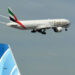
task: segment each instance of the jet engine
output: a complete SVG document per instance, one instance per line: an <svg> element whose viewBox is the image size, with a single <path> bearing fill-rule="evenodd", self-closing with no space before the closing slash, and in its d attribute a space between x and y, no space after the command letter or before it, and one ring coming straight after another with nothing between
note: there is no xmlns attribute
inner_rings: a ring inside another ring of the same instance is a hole
<svg viewBox="0 0 75 75"><path fill-rule="evenodd" d="M56 28L57 27L53 28L54 32L62 32L62 27L58 27Z"/></svg>

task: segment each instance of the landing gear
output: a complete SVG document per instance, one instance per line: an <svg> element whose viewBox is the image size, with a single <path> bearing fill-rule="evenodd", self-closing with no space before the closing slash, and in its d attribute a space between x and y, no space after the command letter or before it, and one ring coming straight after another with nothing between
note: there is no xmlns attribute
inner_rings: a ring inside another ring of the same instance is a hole
<svg viewBox="0 0 75 75"><path fill-rule="evenodd" d="M46 34L45 30L46 31L45 29L40 29L38 30L33 30L30 32L34 33L38 32L42 34Z"/></svg>
<svg viewBox="0 0 75 75"><path fill-rule="evenodd" d="M45 30L46 31L45 29L41 29L37 31L42 34L46 34Z"/></svg>
<svg viewBox="0 0 75 75"><path fill-rule="evenodd" d="M46 32L42 32L42 34L46 34Z"/></svg>
<svg viewBox="0 0 75 75"><path fill-rule="evenodd" d="M68 31L67 27L66 29L65 27L65 31Z"/></svg>
<svg viewBox="0 0 75 75"><path fill-rule="evenodd" d="M34 33L37 31L35 30L30 31L33 33Z"/></svg>

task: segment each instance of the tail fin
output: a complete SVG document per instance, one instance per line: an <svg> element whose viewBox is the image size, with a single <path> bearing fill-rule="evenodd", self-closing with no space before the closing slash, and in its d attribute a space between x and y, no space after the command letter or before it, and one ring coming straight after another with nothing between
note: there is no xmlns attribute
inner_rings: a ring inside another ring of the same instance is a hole
<svg viewBox="0 0 75 75"><path fill-rule="evenodd" d="M14 22L18 21L17 20L17 19L11 8L8 8L9 16L10 20Z"/></svg>
<svg viewBox="0 0 75 75"><path fill-rule="evenodd" d="M9 16L10 20L19 24L22 28L26 29L26 27L19 21L18 20L13 12L11 8L8 8Z"/></svg>
<svg viewBox="0 0 75 75"><path fill-rule="evenodd" d="M16 63L14 57L10 48L8 44L0 44L0 75L20 75L20 72L19 71Z"/></svg>

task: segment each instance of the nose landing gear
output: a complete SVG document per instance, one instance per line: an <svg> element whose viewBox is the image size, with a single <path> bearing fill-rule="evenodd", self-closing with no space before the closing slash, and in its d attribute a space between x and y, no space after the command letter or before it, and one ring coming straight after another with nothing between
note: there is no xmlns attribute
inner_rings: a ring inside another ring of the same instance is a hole
<svg viewBox="0 0 75 75"><path fill-rule="evenodd" d="M68 31L67 27L66 29L65 27L65 31Z"/></svg>

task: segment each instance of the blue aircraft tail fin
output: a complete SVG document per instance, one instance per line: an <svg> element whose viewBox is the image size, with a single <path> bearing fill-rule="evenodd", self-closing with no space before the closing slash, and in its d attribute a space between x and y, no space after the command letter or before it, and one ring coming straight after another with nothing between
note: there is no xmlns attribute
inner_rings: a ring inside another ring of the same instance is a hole
<svg viewBox="0 0 75 75"><path fill-rule="evenodd" d="M18 68L14 58L13 54L9 45L7 44L0 44L0 75L21 75Z"/></svg>

